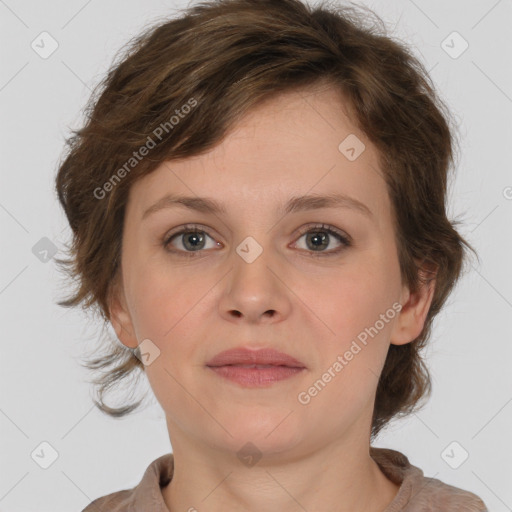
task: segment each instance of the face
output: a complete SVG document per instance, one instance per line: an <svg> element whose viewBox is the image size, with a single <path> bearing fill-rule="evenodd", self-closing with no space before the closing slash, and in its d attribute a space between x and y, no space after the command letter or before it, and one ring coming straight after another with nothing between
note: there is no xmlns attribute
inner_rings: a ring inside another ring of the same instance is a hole
<svg viewBox="0 0 512 512"><path fill-rule="evenodd" d="M201 156L165 163L132 186L126 211L121 266L121 285L111 308L112 323L122 343L133 348L144 340L148 351L146 372L155 396L165 411L171 441L185 437L206 445L237 452L249 441L267 455L289 450L314 450L345 437L368 436L377 383L390 343L403 344L413 340L421 331L431 295L413 297L401 282L390 202L374 146L351 122L339 92L331 88L284 93L262 104L248 114L217 147ZM220 351L240 347L279 349L303 363L305 369L286 379L261 387L246 387L216 374L205 364ZM213 199L223 210L214 213L174 204L143 214L167 194ZM342 194L364 205L357 207L349 201L331 205L307 202L286 213L284 207L294 197L313 194L319 196Z"/></svg>

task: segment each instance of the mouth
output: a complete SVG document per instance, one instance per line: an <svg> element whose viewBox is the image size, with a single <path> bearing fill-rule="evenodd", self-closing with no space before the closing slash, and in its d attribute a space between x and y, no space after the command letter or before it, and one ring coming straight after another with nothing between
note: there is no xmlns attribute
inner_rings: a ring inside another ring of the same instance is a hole
<svg viewBox="0 0 512 512"><path fill-rule="evenodd" d="M228 350L220 353L208 362L206 366L220 377L246 388L251 387L268 387L276 383L300 374L306 370L305 365L296 359L289 355L270 348L257 350L240 347L235 349Z"/></svg>
<svg viewBox="0 0 512 512"><path fill-rule="evenodd" d="M265 348L256 350L244 347L238 347L238 348L227 350L220 353L206 363L206 366L213 367L233 366L257 368L288 367L298 369L306 368L306 366L295 358L283 352L278 351L272 348Z"/></svg>
<svg viewBox="0 0 512 512"><path fill-rule="evenodd" d="M268 387L278 382L289 379L306 371L303 367L300 368L281 365L253 365L233 364L235 365L211 366L206 367L223 379L233 382L244 388Z"/></svg>
<svg viewBox="0 0 512 512"><path fill-rule="evenodd" d="M299 368L301 367L297 367L285 365L265 364L226 364L228 365L212 366L210 367L216 367L229 366L245 368L259 368L257 369L266 368L286 367L289 368Z"/></svg>

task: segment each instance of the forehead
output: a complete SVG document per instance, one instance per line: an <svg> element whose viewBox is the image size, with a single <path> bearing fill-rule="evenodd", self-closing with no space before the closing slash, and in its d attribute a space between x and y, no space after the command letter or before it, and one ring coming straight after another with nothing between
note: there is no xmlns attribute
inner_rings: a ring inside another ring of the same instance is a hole
<svg viewBox="0 0 512 512"><path fill-rule="evenodd" d="M151 173L134 184L130 192L129 209L140 219L148 208L168 193L215 198L235 215L276 211L276 204L283 204L293 196L309 194L324 194L342 193L368 205L378 218L389 210L389 200L379 164L377 151L367 138L350 120L348 106L339 92L333 86L289 92L270 98L254 108L230 129L224 140L211 150L198 156L163 163Z"/></svg>

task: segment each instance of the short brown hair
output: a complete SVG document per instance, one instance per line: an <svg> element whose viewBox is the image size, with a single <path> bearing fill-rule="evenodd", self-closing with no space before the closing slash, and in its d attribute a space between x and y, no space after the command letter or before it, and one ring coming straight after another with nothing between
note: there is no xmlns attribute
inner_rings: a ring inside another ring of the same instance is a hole
<svg viewBox="0 0 512 512"><path fill-rule="evenodd" d="M378 384L371 429L373 438L393 417L412 413L431 392L431 379L420 353L429 338L433 319L442 307L460 275L466 248L477 254L455 229L456 221L450 222L445 211L449 168L453 163L453 137L449 112L436 93L427 71L406 46L390 38L381 19L368 9L359 14L357 6L308 6L297 0L214 0L190 6L182 15L151 26L134 39L95 90L87 107L88 120L67 139L68 151L60 165L56 178L57 194L74 234L68 260L56 260L65 272L80 284L72 297L57 303L61 306L91 308L100 313L106 327L109 321L109 303L114 283L118 278L124 214L130 187L137 180L149 174L165 160L195 156L216 146L238 119L258 103L277 94L325 83L332 85L346 97L355 124L376 146L391 202L402 279L412 292L435 275L435 291L422 333L406 345L391 345ZM98 409L112 416L123 416L138 407L142 401L116 408L105 405L104 395L132 372L143 374L144 366L133 351L111 338L107 353L86 363L87 368L104 370L102 376L94 381L99 389ZM146 156L127 166L136 152L165 129L165 134ZM378 24L367 24L373 18Z"/></svg>

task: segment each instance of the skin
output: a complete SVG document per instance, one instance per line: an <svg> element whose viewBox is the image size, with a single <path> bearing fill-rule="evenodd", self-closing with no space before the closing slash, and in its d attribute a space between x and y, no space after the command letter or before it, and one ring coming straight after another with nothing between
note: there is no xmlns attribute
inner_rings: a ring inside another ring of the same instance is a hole
<svg viewBox="0 0 512 512"><path fill-rule="evenodd" d="M286 512L325 510L341 512L384 511L400 487L386 478L369 454L371 419L378 379L390 344L402 345L420 335L432 298L433 284L413 294L402 284L394 235L391 205L374 146L351 122L341 94L331 87L315 88L276 95L249 112L214 149L197 157L167 162L132 186L126 211L120 275L111 304L111 322L121 342L132 349L147 338L159 348L161 354L145 368L152 390L165 412L175 463L173 480L161 492L170 511L200 510L209 512L278 510ZM248 389L222 379L204 365L220 351L240 346L272 347L292 355L308 367L300 374L265 388ZM298 393L311 387L349 348L358 335L391 309L394 302L403 307L306 406L297 401ZM330 208L279 215L275 210L292 196L310 193L325 194L340 191L369 206L373 219L347 208ZM141 220L143 212L168 192L213 198L226 206L227 214L212 215L176 207L161 210ZM328 246L316 251L297 230L319 223L331 225L350 237L353 243L334 256L313 257L320 251L329 252L343 246L333 235L328 235ZM163 241L172 229L194 222L208 235L197 257L185 258L184 236L177 236L170 246L181 253L171 253L163 247ZM348 134L355 134L367 147L355 161L349 161L337 147ZM248 264L235 250L248 235L254 238L264 250L256 260ZM250 441L263 456L254 466L244 465L236 455Z"/></svg>

